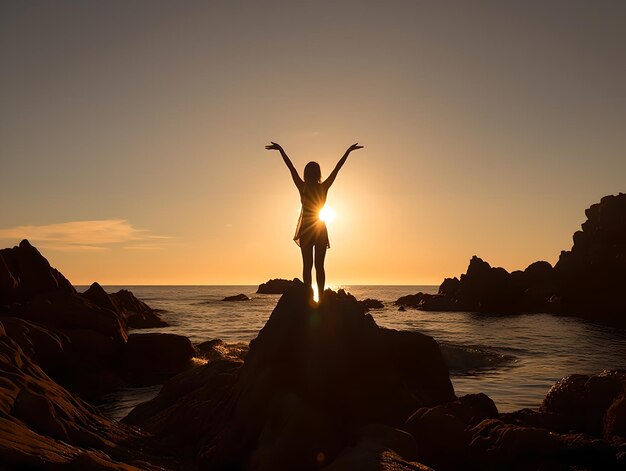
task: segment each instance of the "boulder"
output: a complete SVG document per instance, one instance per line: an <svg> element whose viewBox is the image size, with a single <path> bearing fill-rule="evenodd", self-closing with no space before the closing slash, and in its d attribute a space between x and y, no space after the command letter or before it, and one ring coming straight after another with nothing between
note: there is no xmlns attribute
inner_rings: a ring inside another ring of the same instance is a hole
<svg viewBox="0 0 626 471"><path fill-rule="evenodd" d="M546 429L506 424L497 419L486 419L473 427L466 430L470 438L468 455L473 466L469 469L561 469L552 462L567 448L560 438Z"/></svg>
<svg viewBox="0 0 626 471"><path fill-rule="evenodd" d="M436 295L419 292L413 295L403 296L397 299L394 304L400 306L400 308L410 307L430 311L450 311L455 310L455 301L443 294L436 294Z"/></svg>
<svg viewBox="0 0 626 471"><path fill-rule="evenodd" d="M247 343L243 342L228 343L224 342L220 339L213 339L196 345L195 347L198 352L199 356L209 361L213 361L218 359L229 360L239 360L243 361L248 351L249 347Z"/></svg>
<svg viewBox="0 0 626 471"><path fill-rule="evenodd" d="M250 299L247 295L243 294L237 294L239 295L228 296L222 299L222 301L233 302L245 301L249 301Z"/></svg>
<svg viewBox="0 0 626 471"><path fill-rule="evenodd" d="M602 437L605 427L607 411L615 403L619 396L626 392L626 372L613 370L607 370L593 376L581 375L570 375L560 380L551 387L541 405L541 411L556 414L573 430ZM606 438L610 438L613 432L605 433Z"/></svg>
<svg viewBox="0 0 626 471"><path fill-rule="evenodd" d="M147 334L130 334L122 352L123 362L128 382L134 385L156 384L160 383L191 366L191 359L199 354L188 338L180 335L161 333L151 333Z"/></svg>
<svg viewBox="0 0 626 471"><path fill-rule="evenodd" d="M292 280L282 279L272 279L268 281L259 285L257 292L259 294L283 294L295 283L296 279Z"/></svg>
<svg viewBox="0 0 626 471"><path fill-rule="evenodd" d="M492 400L483 393L463 396L454 401L432 407L420 408L407 419L403 428L414 436L417 447L417 457L420 462L438 469L455 469L461 467L468 459L470 436L466 428L487 419L494 419L498 417L498 411Z"/></svg>
<svg viewBox="0 0 626 471"><path fill-rule="evenodd" d="M367 299L359 301L360 305L367 310L372 309L380 309L384 308L384 304L380 300L367 298Z"/></svg>

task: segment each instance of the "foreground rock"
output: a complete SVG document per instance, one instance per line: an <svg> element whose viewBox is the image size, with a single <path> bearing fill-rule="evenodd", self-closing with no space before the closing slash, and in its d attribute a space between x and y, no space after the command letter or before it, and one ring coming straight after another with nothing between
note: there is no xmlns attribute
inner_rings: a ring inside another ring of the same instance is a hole
<svg viewBox="0 0 626 471"><path fill-rule="evenodd" d="M276 279L272 279L268 281L259 285L257 292L259 294L284 294L297 280Z"/></svg>
<svg viewBox="0 0 626 471"><path fill-rule="evenodd" d="M500 267L493 267L475 255L471 260L466 273L457 278L448 278L444 280L437 295L420 293L400 298L395 304L427 310L492 312L498 313L545 312L583 316L591 320L626 325L626 222L626 193L615 196L606 196L586 210L587 220L573 236L574 244L571 251L563 251L555 267L544 261L535 262L522 271L509 272Z"/></svg>
<svg viewBox="0 0 626 471"><path fill-rule="evenodd" d="M176 374L191 367L191 359L199 354L188 338L180 335L151 333L152 334L130 334L124 348L123 355L126 360L124 366L127 383L134 385L160 384Z"/></svg>
<svg viewBox="0 0 626 471"><path fill-rule="evenodd" d="M405 432L396 430L415 409L444 403L456 399L447 370L436 342L430 337L414 332L401 332L379 328L354 298L342 292L326 292L323 305L318 308L310 307L308 290L298 282L282 297L264 328L252 342L244 363L235 359L214 361L172 379L154 400L135 409L125 420L177 445L181 449L195 453L202 466L218 469L314 469L335 462L353 463L361 459L383 463L387 460L402 469L417 469L400 454L412 445L412 438ZM362 454L374 448L379 451L366 456Z"/></svg>
<svg viewBox="0 0 626 471"><path fill-rule="evenodd" d="M97 411L52 381L8 335L4 328L0 327L0 467L4 469L61 469L118 470L162 469L176 463L170 458L156 457L164 451L163 444L158 447L145 433L100 415Z"/></svg>

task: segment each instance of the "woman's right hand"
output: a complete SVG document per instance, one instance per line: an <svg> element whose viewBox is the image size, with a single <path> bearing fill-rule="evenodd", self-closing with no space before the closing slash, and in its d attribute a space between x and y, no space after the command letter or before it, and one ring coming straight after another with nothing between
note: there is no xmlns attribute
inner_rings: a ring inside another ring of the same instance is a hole
<svg viewBox="0 0 626 471"><path fill-rule="evenodd" d="M347 149L346 154L348 154L353 151L356 150L361 149L364 147L360 145L357 144L359 143L356 143L352 145Z"/></svg>
<svg viewBox="0 0 626 471"><path fill-rule="evenodd" d="M282 152L283 151L282 147L278 144L274 142L271 141L270 145L267 145L265 146L266 150L277 150Z"/></svg>

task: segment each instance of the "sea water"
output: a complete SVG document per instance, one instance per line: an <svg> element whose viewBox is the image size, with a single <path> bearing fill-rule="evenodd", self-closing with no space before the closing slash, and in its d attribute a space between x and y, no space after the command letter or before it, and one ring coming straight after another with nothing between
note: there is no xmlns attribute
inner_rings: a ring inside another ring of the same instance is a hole
<svg viewBox="0 0 626 471"><path fill-rule="evenodd" d="M484 392L493 399L501 413L525 407L538 407L550 386L561 377L575 373L595 374L604 369L626 368L626 330L599 325L579 319L545 314L489 315L466 312L426 312L408 308L401 312L393 302L401 296L418 292L437 293L437 286L346 286L330 286L334 289L342 288L359 299L374 298L384 302L384 308L370 311L378 325L399 330L419 331L435 338L441 347L457 395ZM280 296L256 294L257 286L104 286L107 293L127 288L153 308L163 310L161 316L171 326L157 329L141 329L136 332L167 332L187 336L195 343L217 338L228 342L251 341L268 319ZM127 414L135 405L156 395L161 386L125 388L104 397L100 408L111 417L120 418ZM242 293L250 297L250 301L226 302L222 298ZM88 287L76 287L81 293Z"/></svg>

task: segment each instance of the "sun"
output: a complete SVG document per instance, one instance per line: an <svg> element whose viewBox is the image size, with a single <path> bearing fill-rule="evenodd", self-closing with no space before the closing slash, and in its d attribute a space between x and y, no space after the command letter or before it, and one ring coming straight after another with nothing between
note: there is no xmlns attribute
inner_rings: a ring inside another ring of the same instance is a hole
<svg viewBox="0 0 626 471"><path fill-rule="evenodd" d="M330 207L325 205L320 211L319 215L319 219L327 223L328 223L332 222L335 218L336 217L336 213L333 208Z"/></svg>

